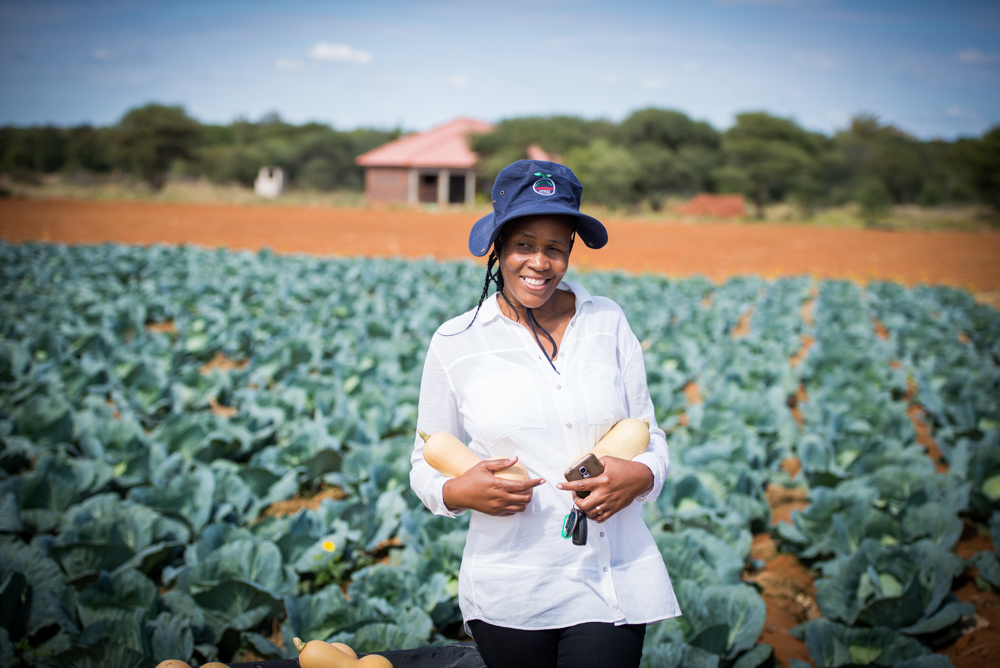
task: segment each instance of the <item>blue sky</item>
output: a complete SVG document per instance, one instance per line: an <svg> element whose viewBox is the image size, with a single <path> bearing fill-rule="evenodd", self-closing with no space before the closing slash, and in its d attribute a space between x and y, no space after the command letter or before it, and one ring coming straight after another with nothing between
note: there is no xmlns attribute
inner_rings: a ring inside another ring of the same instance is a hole
<svg viewBox="0 0 1000 668"><path fill-rule="evenodd" d="M853 114L866 111L923 138L978 134L1000 121L1000 2L924 1L746 0L631 2L442 0L435 2L265 2L256 0L35 2L0 1L0 123L113 124L128 108L152 101L181 105L202 121L227 122L240 115L254 120L270 110L293 122L317 120L345 129L361 126L424 129L461 115L492 121L515 116L562 113L619 120L633 110L648 106L675 108L725 129L739 111L762 110L793 118L808 128L829 132L845 126Z"/></svg>

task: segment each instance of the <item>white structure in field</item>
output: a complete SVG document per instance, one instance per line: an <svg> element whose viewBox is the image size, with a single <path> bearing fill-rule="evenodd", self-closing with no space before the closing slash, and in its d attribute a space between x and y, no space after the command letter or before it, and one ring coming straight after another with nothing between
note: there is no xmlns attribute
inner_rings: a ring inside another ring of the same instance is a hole
<svg viewBox="0 0 1000 668"><path fill-rule="evenodd" d="M283 171L280 167L261 167L254 184L254 190L257 195L270 198L274 198L278 196L282 193L284 180Z"/></svg>

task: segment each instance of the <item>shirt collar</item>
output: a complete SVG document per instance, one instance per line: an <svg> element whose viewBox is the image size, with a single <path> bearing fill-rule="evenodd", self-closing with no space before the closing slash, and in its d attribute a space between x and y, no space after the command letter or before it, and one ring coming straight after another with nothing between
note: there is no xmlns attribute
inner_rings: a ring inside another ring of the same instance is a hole
<svg viewBox="0 0 1000 668"><path fill-rule="evenodd" d="M593 298L587 290L583 286L578 283L564 280L560 284L557 289L572 291L576 299L576 309L578 313L586 303L593 303ZM498 301L499 297L495 292L490 298L484 301L479 314L479 318L484 324L492 321L502 316Z"/></svg>

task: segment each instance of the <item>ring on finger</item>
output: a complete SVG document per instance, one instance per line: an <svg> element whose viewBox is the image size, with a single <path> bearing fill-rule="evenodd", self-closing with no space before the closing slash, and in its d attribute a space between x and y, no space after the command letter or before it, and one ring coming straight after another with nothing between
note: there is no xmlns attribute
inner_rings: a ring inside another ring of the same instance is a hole
<svg viewBox="0 0 1000 668"><path fill-rule="evenodd" d="M603 514L603 511L599 504L596 508L597 514L599 515Z"/></svg>

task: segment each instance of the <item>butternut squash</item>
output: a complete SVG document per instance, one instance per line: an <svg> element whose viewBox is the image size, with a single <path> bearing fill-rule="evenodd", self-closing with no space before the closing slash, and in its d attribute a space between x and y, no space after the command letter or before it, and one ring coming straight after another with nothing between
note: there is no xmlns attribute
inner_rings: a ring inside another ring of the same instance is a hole
<svg viewBox="0 0 1000 668"><path fill-rule="evenodd" d="M329 644L338 649L356 660L358 657L355 651L350 647L343 643L335 642Z"/></svg>
<svg viewBox="0 0 1000 668"><path fill-rule="evenodd" d="M641 420L634 418L627 418L620 421L612 428L590 452L599 458L606 456L611 456L626 460L630 460L647 450L649 443L649 424L647 420Z"/></svg>
<svg viewBox="0 0 1000 668"><path fill-rule="evenodd" d="M299 653L299 663L302 668L392 668L391 662L383 656L371 654L359 659L353 649L342 643L329 643L319 640L314 640L304 643L298 637L292 640Z"/></svg>
<svg viewBox="0 0 1000 668"><path fill-rule="evenodd" d="M347 654L331 644L321 640L313 640L303 644L300 639L295 638L294 643L299 652L299 663L302 668L355 668L358 663L358 659Z"/></svg>
<svg viewBox="0 0 1000 668"><path fill-rule="evenodd" d="M453 478L459 477L482 460L465 445L452 435L446 432L438 432L432 435L428 435L418 429L418 433L424 441L423 457L428 464L446 476ZM523 481L529 478L527 471L519 461L512 466L494 473L498 477L514 480ZM493 460L502 458L490 458Z"/></svg>

